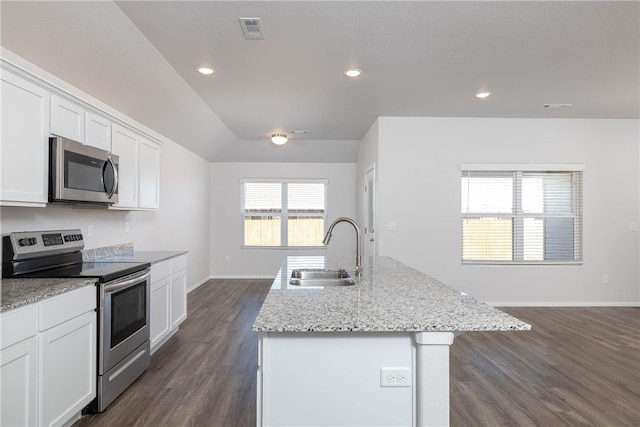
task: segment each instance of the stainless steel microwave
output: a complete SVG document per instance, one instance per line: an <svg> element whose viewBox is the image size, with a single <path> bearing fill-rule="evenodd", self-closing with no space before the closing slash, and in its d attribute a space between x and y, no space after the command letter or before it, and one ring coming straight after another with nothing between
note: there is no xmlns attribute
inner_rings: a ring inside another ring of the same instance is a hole
<svg viewBox="0 0 640 427"><path fill-rule="evenodd" d="M49 141L50 156L49 173L49 203L74 203L113 204L118 202L118 167L119 157L104 150L89 146L61 137L51 137Z"/></svg>

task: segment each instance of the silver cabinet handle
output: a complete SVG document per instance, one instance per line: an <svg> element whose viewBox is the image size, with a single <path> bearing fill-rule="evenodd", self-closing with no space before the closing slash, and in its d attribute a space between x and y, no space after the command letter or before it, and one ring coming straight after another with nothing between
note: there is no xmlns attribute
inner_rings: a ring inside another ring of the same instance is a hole
<svg viewBox="0 0 640 427"><path fill-rule="evenodd" d="M374 242L374 238L370 238L369 240L370 242Z"/></svg>

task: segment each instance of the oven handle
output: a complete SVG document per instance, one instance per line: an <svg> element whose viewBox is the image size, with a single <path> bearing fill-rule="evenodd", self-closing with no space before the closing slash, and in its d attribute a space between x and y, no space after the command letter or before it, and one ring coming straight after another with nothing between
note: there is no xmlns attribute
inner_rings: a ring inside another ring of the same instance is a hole
<svg viewBox="0 0 640 427"><path fill-rule="evenodd" d="M121 281L115 281L108 284L104 286L104 293L111 293L119 291L127 288L137 284L149 278L151 273L150 270L146 270L141 274L133 277L129 277Z"/></svg>

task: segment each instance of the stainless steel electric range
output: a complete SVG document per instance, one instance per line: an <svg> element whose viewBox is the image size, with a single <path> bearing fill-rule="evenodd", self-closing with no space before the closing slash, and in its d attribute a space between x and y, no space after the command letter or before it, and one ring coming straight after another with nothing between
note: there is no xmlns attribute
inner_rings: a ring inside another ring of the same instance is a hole
<svg viewBox="0 0 640 427"><path fill-rule="evenodd" d="M83 412L101 412L150 366L149 320L150 280L150 263L96 262L83 262L84 237L79 229L63 230L24 232L14 232L3 236L3 253L2 276L16 278L97 278L98 330L97 397Z"/></svg>

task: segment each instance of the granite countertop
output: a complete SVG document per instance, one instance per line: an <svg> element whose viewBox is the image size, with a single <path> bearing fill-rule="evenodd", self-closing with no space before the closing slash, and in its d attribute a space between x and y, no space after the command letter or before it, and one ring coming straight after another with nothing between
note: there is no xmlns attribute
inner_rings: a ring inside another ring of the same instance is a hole
<svg viewBox="0 0 640 427"><path fill-rule="evenodd" d="M133 247L133 243L127 243L94 249L83 250L83 259L86 263L88 261L105 262L147 262L153 264L186 254L188 251L134 251Z"/></svg>
<svg viewBox="0 0 640 427"><path fill-rule="evenodd" d="M109 255L96 257L92 260L99 262L148 262L152 264L164 261L186 254L188 251L136 251L131 254Z"/></svg>
<svg viewBox="0 0 640 427"><path fill-rule="evenodd" d="M58 278L56 279L32 278L7 279L1 279L0 289L1 291L1 299L0 312L6 311L30 304L58 295L86 286L95 286L97 280L93 278L70 279Z"/></svg>
<svg viewBox="0 0 640 427"><path fill-rule="evenodd" d="M45 278L18 278L16 279L2 279L0 286L0 312L6 311L43 300L88 285L95 285L97 279L67 279L61 278L57 279ZM83 261L110 262L141 262L153 264L186 254L188 251L134 251L132 242L108 247L87 250L83 251Z"/></svg>
<svg viewBox="0 0 640 427"><path fill-rule="evenodd" d="M351 272L356 285L319 288L301 287L288 284L291 271L296 268L321 268L354 270L354 259L336 259L320 257L287 257L276 278L253 325L253 330L260 332L348 332L355 331L378 332L401 331L409 332L428 331L496 331L531 330L530 325L491 306L480 302L458 290L389 257L371 258L363 263L363 274L358 278Z"/></svg>

